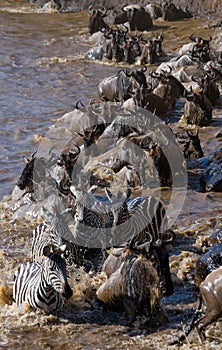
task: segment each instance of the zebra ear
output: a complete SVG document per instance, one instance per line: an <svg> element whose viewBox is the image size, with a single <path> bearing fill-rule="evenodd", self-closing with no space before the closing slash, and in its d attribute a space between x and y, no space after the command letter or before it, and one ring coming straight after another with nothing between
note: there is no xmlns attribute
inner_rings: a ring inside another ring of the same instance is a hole
<svg viewBox="0 0 222 350"><path fill-rule="evenodd" d="M44 247L43 250L43 254L44 256L49 257L51 248L50 247L49 245L48 245Z"/></svg>

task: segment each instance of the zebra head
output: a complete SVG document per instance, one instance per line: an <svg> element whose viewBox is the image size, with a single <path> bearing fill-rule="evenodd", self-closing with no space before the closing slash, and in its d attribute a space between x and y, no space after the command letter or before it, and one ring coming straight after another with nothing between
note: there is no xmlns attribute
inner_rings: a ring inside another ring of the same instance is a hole
<svg viewBox="0 0 222 350"><path fill-rule="evenodd" d="M66 267L66 263L64 257L63 259L63 254L67 248L65 243L57 249L52 245L48 245L44 247L43 252L44 257L43 264L43 272L45 276L45 280L48 286L51 286L57 293L61 294L63 298L68 299L72 296L73 293L69 285L67 278Z"/></svg>
<svg viewBox="0 0 222 350"><path fill-rule="evenodd" d="M112 226L114 227L124 222L129 218L129 214L127 205L126 201L127 201L131 194L131 189L127 188L126 192L124 193L120 192L120 191L115 195L106 187L105 189L107 197L109 200L111 205L111 209L110 210L112 214L113 218Z"/></svg>

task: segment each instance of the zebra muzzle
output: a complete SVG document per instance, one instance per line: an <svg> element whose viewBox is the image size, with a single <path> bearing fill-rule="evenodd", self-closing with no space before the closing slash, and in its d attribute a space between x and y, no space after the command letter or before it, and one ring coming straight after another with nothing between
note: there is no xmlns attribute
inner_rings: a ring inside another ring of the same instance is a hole
<svg viewBox="0 0 222 350"><path fill-rule="evenodd" d="M64 291L62 293L62 297L66 299L70 299L73 294L73 292L68 283L67 285L65 285Z"/></svg>

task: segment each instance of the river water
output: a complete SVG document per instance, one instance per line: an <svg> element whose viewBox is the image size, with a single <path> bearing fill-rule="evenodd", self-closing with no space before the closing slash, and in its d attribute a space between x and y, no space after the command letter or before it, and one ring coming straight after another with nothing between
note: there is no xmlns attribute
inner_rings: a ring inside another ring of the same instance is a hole
<svg viewBox="0 0 222 350"><path fill-rule="evenodd" d="M36 221L12 220L12 214L7 202L24 164L23 155L29 156L36 150L41 139L55 120L73 109L78 99L86 104L92 99L97 99L96 88L100 80L117 72L121 66L108 63L96 63L87 61L84 56L90 45L87 32L88 14L84 12L63 14L53 13L39 13L39 9L31 6L25 1L0 1L1 28L0 51L1 70L0 75L1 88L0 149L0 193L2 216L1 224L0 251L1 280L0 289L0 349L82 349L86 350L103 349L169 349L168 343L177 335L182 323L189 323L193 308L196 304L196 292L193 280L195 264L201 250L201 241L222 226L221 194L212 192L207 194L199 192L197 187L189 185L183 208L175 224L178 239L170 254L171 269L175 280L175 294L162 302L170 321L161 325L144 327L137 325L132 329L126 325L124 317L118 314L90 309L90 301L97 287L105 276L90 276L83 271L76 272L72 284L74 295L63 311L55 315L47 315L29 310L26 306L19 308L11 303L11 294L13 277L18 264L30 257L30 247L32 230L36 225ZM157 21L158 29L165 29L164 47L169 53L188 41L191 32L215 35L204 27L204 21L190 19L190 21L167 23ZM214 136L221 130L221 109L215 109L213 123L208 127L202 128L199 134L205 155L221 147L221 141ZM221 327L219 323L210 328L209 334L213 337L207 344L207 349L216 349L221 341ZM186 344L180 348L202 349L195 331L190 345ZM195 181L195 169L190 171L189 182Z"/></svg>

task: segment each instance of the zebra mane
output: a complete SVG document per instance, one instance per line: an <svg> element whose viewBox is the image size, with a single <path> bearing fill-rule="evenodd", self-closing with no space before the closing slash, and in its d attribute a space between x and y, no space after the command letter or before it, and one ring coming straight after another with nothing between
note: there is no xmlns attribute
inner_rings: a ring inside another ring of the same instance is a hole
<svg viewBox="0 0 222 350"><path fill-rule="evenodd" d="M44 216L46 224L50 226L52 231L58 236L58 241L59 245L63 245L63 239L70 241L72 241L73 236L66 222L66 218L67 218L71 211L71 208L68 208L61 212L58 211L58 208L55 208L55 210L53 214L49 211L46 208L42 207L43 216Z"/></svg>

